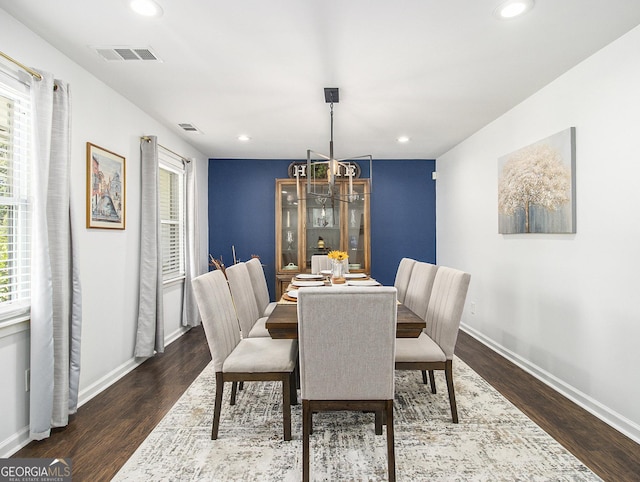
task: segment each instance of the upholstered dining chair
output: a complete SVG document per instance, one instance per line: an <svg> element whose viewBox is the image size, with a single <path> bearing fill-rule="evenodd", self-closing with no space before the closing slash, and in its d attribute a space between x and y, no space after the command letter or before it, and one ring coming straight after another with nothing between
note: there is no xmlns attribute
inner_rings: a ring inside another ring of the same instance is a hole
<svg viewBox="0 0 640 482"><path fill-rule="evenodd" d="M248 270L256 301L256 302L260 316L269 316L275 308L278 302L270 302L269 292L263 267L259 258L253 258L245 263Z"/></svg>
<svg viewBox="0 0 640 482"><path fill-rule="evenodd" d="M420 317L425 319L426 314L438 266L429 263L416 261L413 265L410 278L407 287L403 304Z"/></svg>
<svg viewBox="0 0 640 482"><path fill-rule="evenodd" d="M395 480L395 463L393 417L394 379L394 357L396 338L397 308L397 291L395 287L364 288L357 287L308 288L298 290L298 316L300 376L303 416L303 480L310 480L310 436L312 432L312 416L313 412L342 410L371 411L375 413L375 433L382 434L383 423L387 428L387 449L389 480Z"/></svg>
<svg viewBox="0 0 640 482"><path fill-rule="evenodd" d="M404 304L405 296L413 267L416 262L416 260L410 258L402 258L398 266L395 278L394 285L398 291L398 301Z"/></svg>
<svg viewBox="0 0 640 482"><path fill-rule="evenodd" d="M423 319L426 319L426 313L434 281L438 266L424 262L414 261L411 269L411 273L405 295L404 304L415 313ZM432 393L436 393L436 389L434 371L429 369L429 378L427 378L427 370L422 370L423 383L425 384L429 381Z"/></svg>
<svg viewBox="0 0 640 482"><path fill-rule="evenodd" d="M331 269L331 264L328 255L311 255L311 274L319 274L323 270L327 270Z"/></svg>
<svg viewBox="0 0 640 482"><path fill-rule="evenodd" d="M243 338L266 337L270 336L265 326L267 317L263 315L259 312L249 270L245 262L241 262L225 268L229 286L235 307Z"/></svg>
<svg viewBox="0 0 640 482"><path fill-rule="evenodd" d="M425 371L429 371L432 392L436 393L433 370L444 370L446 379L453 423L458 423L458 419L453 380L452 362L461 318L470 280L470 274L452 268L439 266L436 272L426 314L426 328L418 338L402 338L397 340L396 349L395 366L397 370L421 370L425 384Z"/></svg>
<svg viewBox="0 0 640 482"><path fill-rule="evenodd" d="M276 381L282 383L283 424L284 440L291 440L291 414L290 405L298 402L293 372L296 365L297 353L297 340L291 340L264 338L241 338L236 313L226 279L219 269L199 276L192 281L195 296L200 312L216 375L215 401L212 431L212 440L217 439L220 419L224 383L230 381L235 384L239 381ZM232 390L231 405L235 405L235 390Z"/></svg>

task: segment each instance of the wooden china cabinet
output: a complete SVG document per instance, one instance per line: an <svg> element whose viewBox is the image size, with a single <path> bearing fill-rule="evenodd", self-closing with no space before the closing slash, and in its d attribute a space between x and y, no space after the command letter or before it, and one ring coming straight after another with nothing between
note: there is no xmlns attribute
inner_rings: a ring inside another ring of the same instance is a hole
<svg viewBox="0 0 640 482"><path fill-rule="evenodd" d="M298 273L310 273L311 256L317 254L326 254L331 250L339 250L347 252L349 256L349 272L370 272L370 190L369 179L353 179L353 196L351 202L306 196L306 181L301 181L299 187L296 178L276 179L275 193L276 245L275 261L276 269L276 299L279 299L294 275ZM342 199L347 197L349 186L348 181L337 181ZM318 183L318 190L323 189L323 184Z"/></svg>

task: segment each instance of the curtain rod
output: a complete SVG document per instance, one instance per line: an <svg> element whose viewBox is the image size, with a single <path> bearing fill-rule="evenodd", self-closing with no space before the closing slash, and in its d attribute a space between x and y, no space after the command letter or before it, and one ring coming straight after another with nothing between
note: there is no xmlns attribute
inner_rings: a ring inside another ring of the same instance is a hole
<svg viewBox="0 0 640 482"><path fill-rule="evenodd" d="M24 70L34 77L39 80L42 80L42 75L32 69L28 67L16 60L4 53L4 52L0 51L0 56L11 62Z"/></svg>
<svg viewBox="0 0 640 482"><path fill-rule="evenodd" d="M186 158L162 145L158 144L158 146L180 158L183 162L190 163L190 159ZM141 136L141 140L148 142L151 140L150 137L146 136Z"/></svg>

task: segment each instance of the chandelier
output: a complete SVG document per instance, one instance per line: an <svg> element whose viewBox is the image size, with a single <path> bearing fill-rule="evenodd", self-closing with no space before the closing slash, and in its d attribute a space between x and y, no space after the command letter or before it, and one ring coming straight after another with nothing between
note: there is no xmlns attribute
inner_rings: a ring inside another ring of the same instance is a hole
<svg viewBox="0 0 640 482"><path fill-rule="evenodd" d="M333 128L334 124L333 117L333 104L339 102L339 88L324 88L325 100L330 106L330 139L328 156L318 153L310 149L307 150L306 193L308 197L314 197L318 203L324 205L329 200L333 201L352 202L358 200L361 195L353 192L353 178L360 174L360 166L352 161L358 160L369 160L369 186L372 181L372 155L366 155L342 159L336 159L334 155ZM349 183L345 193L336 182L340 179L345 179ZM365 191L364 195L371 194Z"/></svg>

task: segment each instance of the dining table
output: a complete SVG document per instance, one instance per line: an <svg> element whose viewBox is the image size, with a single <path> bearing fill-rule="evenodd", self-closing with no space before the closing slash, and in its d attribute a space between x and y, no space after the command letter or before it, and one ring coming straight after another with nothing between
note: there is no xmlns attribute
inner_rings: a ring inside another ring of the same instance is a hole
<svg viewBox="0 0 640 482"><path fill-rule="evenodd" d="M332 286L332 282L328 276L308 274L293 276L287 289L267 319L265 325L272 339L298 339L297 297L288 296L304 286ZM426 326L426 321L402 303L397 302L397 311L396 338L417 338ZM369 286L381 286L381 284L364 274L346 274L345 278L350 276L346 283L356 285L363 283Z"/></svg>
<svg viewBox="0 0 640 482"><path fill-rule="evenodd" d="M266 327L272 339L298 339L297 303L278 303L266 321ZM399 303L397 310L397 319L396 338L417 338L426 326L426 322L419 316L404 305Z"/></svg>

